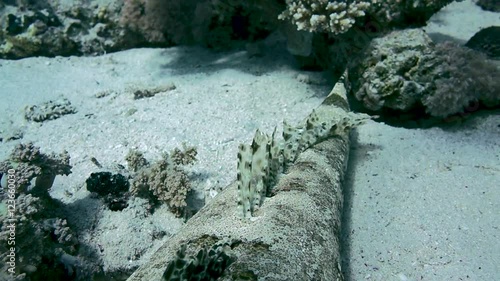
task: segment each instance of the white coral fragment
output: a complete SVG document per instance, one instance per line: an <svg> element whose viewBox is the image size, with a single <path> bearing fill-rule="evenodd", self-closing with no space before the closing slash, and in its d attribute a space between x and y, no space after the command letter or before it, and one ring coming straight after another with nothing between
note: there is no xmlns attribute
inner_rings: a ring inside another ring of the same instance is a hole
<svg viewBox="0 0 500 281"><path fill-rule="evenodd" d="M326 0L287 0L287 9L278 16L278 19L283 20L289 20L296 25L297 30L304 30L310 32L328 32L336 34L343 33L350 29L355 22L355 18L364 16L366 11L370 6L369 2L354 1L348 4L344 2L339 2L335 1L331 2Z"/></svg>

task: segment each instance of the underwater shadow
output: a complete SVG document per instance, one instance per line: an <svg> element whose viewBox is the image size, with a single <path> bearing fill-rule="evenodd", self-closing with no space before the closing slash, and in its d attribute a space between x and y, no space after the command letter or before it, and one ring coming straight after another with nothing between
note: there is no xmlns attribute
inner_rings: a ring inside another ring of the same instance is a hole
<svg viewBox="0 0 500 281"><path fill-rule="evenodd" d="M354 180L356 177L356 166L365 161L369 160L368 156L370 151L381 150L381 147L373 144L362 144L358 142L358 134L356 130L352 130L350 137L351 142L349 152L348 164L343 182L342 184L344 200L341 220L340 243L341 268L345 281L357 281L352 278L351 256L352 250L351 246L352 240L352 235L354 232L352 225L352 213L354 193Z"/></svg>
<svg viewBox="0 0 500 281"><path fill-rule="evenodd" d="M299 65L293 56L287 52L285 40L276 40L269 42L268 40L254 43L251 48L240 46L231 50L223 51L219 51L198 46L183 46L166 49L161 52L161 56L165 58L165 62L161 64L161 69L170 75L179 75L205 73L213 73L222 70L232 69L258 76L284 68L299 69Z"/></svg>
<svg viewBox="0 0 500 281"><path fill-rule="evenodd" d="M91 198L89 196L64 205L64 210L68 223L73 231L79 236L79 256L85 264L77 270L83 275L87 277L92 272L84 272L87 270L96 266L100 266L100 253L98 253L96 248L82 240L82 234L92 232L97 226L102 216L102 210L103 212L102 204L99 200Z"/></svg>

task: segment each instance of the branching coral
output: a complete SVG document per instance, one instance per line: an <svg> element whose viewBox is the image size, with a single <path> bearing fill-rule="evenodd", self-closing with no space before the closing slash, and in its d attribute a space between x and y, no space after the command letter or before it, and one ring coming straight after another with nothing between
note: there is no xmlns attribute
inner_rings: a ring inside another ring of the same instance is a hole
<svg viewBox="0 0 500 281"><path fill-rule="evenodd" d="M135 150L131 150L127 155L125 159L127 161L129 169L134 172L136 172L141 169L148 166L149 164L147 160L140 151Z"/></svg>
<svg viewBox="0 0 500 281"><path fill-rule="evenodd" d="M230 47L236 40L254 40L262 38L262 34L268 34L276 28L276 16L282 8L281 2L261 0L254 1L222 0L199 1L195 0L125 0L121 14L121 24L125 26L135 34L145 39L148 43L159 44L173 43L178 44L191 44L195 43L218 49Z"/></svg>
<svg viewBox="0 0 500 281"><path fill-rule="evenodd" d="M2 271L0 274L0 279L5 280L9 279L2 279L2 274L7 273L7 268L9 259L11 241L9 245L9 237L13 236L15 245L19 250L14 254L18 260L22 261L15 266L15 274L25 276L22 271L22 267L37 265L41 262L41 257L43 249L43 239L32 239L42 237L39 225L35 221L32 217L39 216L43 207L39 198L24 194L20 194L15 200L15 206L17 210L8 212L7 216L0 216L0 251L1 249L0 259L2 262Z"/></svg>
<svg viewBox="0 0 500 281"><path fill-rule="evenodd" d="M500 104L500 70L493 64L487 61L482 54L451 42L445 42L436 46L436 57L441 65L438 66L434 81L435 85L434 92L424 97L422 101L428 113L434 116L443 117L464 111L470 104L480 101L487 106L495 106Z"/></svg>
<svg viewBox="0 0 500 281"><path fill-rule="evenodd" d="M69 275L59 259L60 255L76 254L77 239L65 220L56 217L60 210L58 202L50 197L48 190L51 186L56 175L67 175L72 172L67 151L60 154L44 154L32 143L17 145L8 159L0 163L0 171L3 175L2 179L8 178L8 192L0 194L0 197L7 197L0 205L0 259L4 262L0 274L0 279L4 280L4 274L12 273L9 280L16 274L16 280L58 280L67 279L70 275L74 278L74 271ZM36 178L34 186L31 182Z"/></svg>
<svg viewBox="0 0 500 281"><path fill-rule="evenodd" d="M44 121L57 119L64 115L77 113L76 107L72 106L70 101L64 98L62 99L53 101L53 100L44 103L40 105L27 106L25 109L25 119L36 122L44 122Z"/></svg>
<svg viewBox="0 0 500 281"><path fill-rule="evenodd" d="M370 25L374 25L380 27L384 26L388 27L394 25L423 25L430 16L452 0L416 0L410 1L390 0L386 1L370 0L365 1L347 0L332 1L328 0L286 0L286 9L277 17L282 20L288 20L297 27L297 30L302 30L312 32L320 32L331 33L335 35L341 34L346 32L362 17L366 15L371 22ZM361 21L361 26L366 22Z"/></svg>
<svg viewBox="0 0 500 281"><path fill-rule="evenodd" d="M11 154L9 159L2 162L0 162L0 173L6 174L8 169L14 169L16 175L17 187L19 192L25 192L30 183L34 179L36 179L34 188L36 188L40 191L40 195L48 195L48 189L51 187L56 175L69 175L71 172L70 157L67 151L59 154L45 154L40 152L40 148L36 146L32 143L31 143L17 145Z"/></svg>
<svg viewBox="0 0 500 281"><path fill-rule="evenodd" d="M195 148L184 146L184 150L176 149L169 154L165 153L161 159L149 166L141 153L135 151L131 151L126 158L129 166L133 171L136 171L130 189L132 195L149 198L153 201L159 201L167 204L173 213L179 216L183 215L187 206L186 199L188 193L191 189L191 187L187 173L180 165L188 165L194 163L197 152Z"/></svg>
<svg viewBox="0 0 500 281"><path fill-rule="evenodd" d="M195 147L189 147L184 144L183 145L183 150L176 148L170 153L170 159L171 157L173 163L177 165L188 165L193 164L196 160L197 151Z"/></svg>
<svg viewBox="0 0 500 281"><path fill-rule="evenodd" d="M291 0L287 0L287 9L277 17L282 20L288 20L297 26L297 30L303 30L311 32L330 32L335 34L343 33L350 29L355 22L356 18L364 16L366 11L370 5L370 2L360 1L344 2L340 1L316 0L301 0L297 1Z"/></svg>

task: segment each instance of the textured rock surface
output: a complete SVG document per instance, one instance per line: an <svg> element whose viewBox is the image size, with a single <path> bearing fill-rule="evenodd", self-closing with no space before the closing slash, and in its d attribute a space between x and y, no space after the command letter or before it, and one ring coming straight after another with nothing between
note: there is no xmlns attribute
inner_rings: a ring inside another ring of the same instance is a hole
<svg viewBox="0 0 500 281"><path fill-rule="evenodd" d="M490 26L479 31L467 42L465 46L484 53L489 57L494 58L500 58L500 26Z"/></svg>
<svg viewBox="0 0 500 281"><path fill-rule="evenodd" d="M422 64L433 59L433 42L424 32L418 29L411 30L394 32L382 38L374 39L365 53L361 55L360 61L355 67L351 69L350 76L353 80L353 92L356 98L368 109L376 111L385 107L398 110L409 110L421 99L425 92L429 90L430 85L419 83L417 79L421 76L420 69L430 67Z"/></svg>
<svg viewBox="0 0 500 281"><path fill-rule="evenodd" d="M282 7L279 3L260 1L245 2L233 0L214 1L154 0L110 0L74 1L50 0L37 3L17 3L0 4L0 58L14 59L32 56L42 56L97 55L130 48L148 46L165 47L174 44L198 44L218 49L231 47L240 43L261 39L277 28L277 16Z"/></svg>
<svg viewBox="0 0 500 281"><path fill-rule="evenodd" d="M393 0L387 1L337 1L315 0L288 0L286 9L278 17L286 22L284 29L288 42L288 49L291 54L296 55L303 68L319 67L343 71L348 60L365 48L372 38L376 38L393 29L424 26L431 16L452 1L448 0L400 1ZM292 28L286 26L291 24Z"/></svg>
<svg viewBox="0 0 500 281"><path fill-rule="evenodd" d="M499 12L500 12L500 1L496 0L479 0L475 3L483 9L488 11Z"/></svg>
<svg viewBox="0 0 500 281"><path fill-rule="evenodd" d="M459 46L450 42L435 45L425 32L419 29L412 29L393 32L381 38L374 39L364 53L360 55L357 62L353 64L350 73L353 80L353 91L355 98L361 102L369 110L378 111L386 108L403 112L422 107L432 116L441 117L446 117L453 114L469 111L469 107L477 108L479 101L490 107L498 105L500 98L500 86L498 82L499 70L495 65L487 61L483 55L467 48Z"/></svg>

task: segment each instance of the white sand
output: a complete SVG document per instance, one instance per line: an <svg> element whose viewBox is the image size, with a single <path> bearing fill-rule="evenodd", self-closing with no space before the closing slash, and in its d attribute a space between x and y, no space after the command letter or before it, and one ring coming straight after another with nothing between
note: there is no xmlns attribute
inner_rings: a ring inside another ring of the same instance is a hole
<svg viewBox="0 0 500 281"><path fill-rule="evenodd" d="M349 272L347 280L497 280L500 276L500 215L500 111L496 111L496 115L477 116L462 125L447 129L435 128L425 130L419 129L414 130L395 128L373 122L358 129L357 139L352 148L350 162L350 173L345 187L347 195L346 218L344 222L345 247L344 257L348 257L344 269Z"/></svg>

